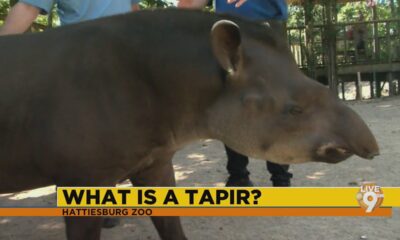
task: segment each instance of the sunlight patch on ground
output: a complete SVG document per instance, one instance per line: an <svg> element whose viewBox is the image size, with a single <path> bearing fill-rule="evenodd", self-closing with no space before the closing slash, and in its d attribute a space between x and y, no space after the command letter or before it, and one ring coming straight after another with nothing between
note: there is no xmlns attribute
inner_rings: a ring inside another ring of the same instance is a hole
<svg viewBox="0 0 400 240"><path fill-rule="evenodd" d="M7 219L2 219L0 220L0 224L5 224L10 222L10 219L9 219L5 218Z"/></svg>
<svg viewBox="0 0 400 240"><path fill-rule="evenodd" d="M0 194L0 197L5 197L13 195L13 193L9 193L5 194Z"/></svg>
<svg viewBox="0 0 400 240"><path fill-rule="evenodd" d="M183 170L185 169L181 166L177 164L174 164L173 166L175 174L175 177L176 181L184 180L187 179L189 175L193 173L195 171L189 170Z"/></svg>
<svg viewBox="0 0 400 240"><path fill-rule="evenodd" d="M63 229L64 227L64 223L45 223L47 224L43 224L39 226L38 225L38 229L44 230L59 229Z"/></svg>
<svg viewBox="0 0 400 240"><path fill-rule="evenodd" d="M199 161L207 159L205 158L207 157L203 154L197 153L190 153L192 154L188 154L187 157L187 158L197 160Z"/></svg>
<svg viewBox="0 0 400 240"><path fill-rule="evenodd" d="M14 195L9 198L11 200L20 200L30 198L36 198L50 195L55 193L56 189L54 185L52 186L41 188L21 192Z"/></svg>
<svg viewBox="0 0 400 240"><path fill-rule="evenodd" d="M137 226L135 224L129 223L124 223L122 226L122 228L128 228L133 229Z"/></svg>
<svg viewBox="0 0 400 240"><path fill-rule="evenodd" d="M379 105L376 107L385 108L392 107L392 105L388 104L382 104L384 105Z"/></svg>
<svg viewBox="0 0 400 240"><path fill-rule="evenodd" d="M194 183L189 186L193 187L225 187L226 182L196 182L198 183Z"/></svg>
<svg viewBox="0 0 400 240"><path fill-rule="evenodd" d="M325 173L321 171L316 171L318 172L315 172L311 175L305 176L309 179L314 180L322 179L320 178L325 175Z"/></svg>
<svg viewBox="0 0 400 240"><path fill-rule="evenodd" d="M117 187L132 187L132 182L131 184L130 180L125 180L125 181L118 184L117 183Z"/></svg>
<svg viewBox="0 0 400 240"><path fill-rule="evenodd" d="M213 187L225 187L225 184L227 183L223 182L217 182L213 184Z"/></svg>
<svg viewBox="0 0 400 240"><path fill-rule="evenodd" d="M184 180L188 178L188 176L194 172L195 171L187 170L185 171L175 171L175 177L176 181Z"/></svg>
<svg viewBox="0 0 400 240"><path fill-rule="evenodd" d="M184 168L182 166L178 164L174 164L173 167L174 170L177 171L181 170Z"/></svg>

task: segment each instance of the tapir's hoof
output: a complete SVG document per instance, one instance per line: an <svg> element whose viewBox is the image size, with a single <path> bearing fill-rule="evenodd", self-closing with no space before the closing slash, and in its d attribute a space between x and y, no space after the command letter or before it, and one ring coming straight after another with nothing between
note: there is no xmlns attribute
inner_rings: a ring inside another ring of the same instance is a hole
<svg viewBox="0 0 400 240"><path fill-rule="evenodd" d="M121 222L119 218L115 218L107 217L103 219L102 229L103 228L112 228L118 226L120 223Z"/></svg>

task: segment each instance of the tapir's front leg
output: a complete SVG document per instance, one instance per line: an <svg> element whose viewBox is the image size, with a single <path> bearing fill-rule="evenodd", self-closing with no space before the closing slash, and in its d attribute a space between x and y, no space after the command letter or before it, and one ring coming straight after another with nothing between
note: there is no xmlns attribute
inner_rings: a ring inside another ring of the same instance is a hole
<svg viewBox="0 0 400 240"><path fill-rule="evenodd" d="M101 232L101 226L103 222L103 217L64 217L66 225L66 234L68 240L100 240ZM90 177L86 174L88 177L83 180L79 180L75 179L72 184L68 181L57 184L59 186L91 186L95 187L102 186L113 186L116 184L111 180L103 181L99 182L95 179L101 179L97 177Z"/></svg>
<svg viewBox="0 0 400 240"><path fill-rule="evenodd" d="M65 217L67 239L70 240L100 240L101 226L102 222L102 218L100 217Z"/></svg>
<svg viewBox="0 0 400 240"><path fill-rule="evenodd" d="M172 158L173 154L168 154L168 159L161 161L155 161L155 164L138 175L132 176L130 180L134 185L139 186L175 186L175 179L173 167L172 162ZM181 224L179 217L151 217L152 220L162 240L182 240L186 239Z"/></svg>

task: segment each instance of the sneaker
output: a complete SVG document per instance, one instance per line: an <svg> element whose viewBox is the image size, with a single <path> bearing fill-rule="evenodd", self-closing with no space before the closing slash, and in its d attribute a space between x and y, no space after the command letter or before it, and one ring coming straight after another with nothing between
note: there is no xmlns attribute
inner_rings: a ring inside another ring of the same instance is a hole
<svg viewBox="0 0 400 240"><path fill-rule="evenodd" d="M288 180L274 180L272 181L272 185L275 187L290 187L291 185L290 179L286 179Z"/></svg>
<svg viewBox="0 0 400 240"><path fill-rule="evenodd" d="M284 172L286 173L272 174L272 175L270 179L272 181L272 185L275 187L287 187L291 186L291 179L293 176L293 174L289 172Z"/></svg>
<svg viewBox="0 0 400 240"><path fill-rule="evenodd" d="M250 177L234 177L230 176L228 179L227 184L226 182L226 187L250 187L254 186L253 182L248 178Z"/></svg>

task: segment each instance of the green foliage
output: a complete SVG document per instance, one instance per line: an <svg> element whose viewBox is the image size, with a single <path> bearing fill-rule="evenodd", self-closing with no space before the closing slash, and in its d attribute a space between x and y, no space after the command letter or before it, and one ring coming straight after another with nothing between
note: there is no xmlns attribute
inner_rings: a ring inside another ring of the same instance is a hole
<svg viewBox="0 0 400 240"><path fill-rule="evenodd" d="M6 17L9 10L9 1L4 0L0 0L0 26L2 25L4 20Z"/></svg>
<svg viewBox="0 0 400 240"><path fill-rule="evenodd" d="M303 7L296 5L290 5L288 11L289 9L289 17L287 23L288 27L303 26L304 26L304 11Z"/></svg>
<svg viewBox="0 0 400 240"><path fill-rule="evenodd" d="M9 1L4 0L0 0L0 15L6 15L9 10Z"/></svg>
<svg viewBox="0 0 400 240"><path fill-rule="evenodd" d="M362 13L365 19L365 20L370 19L370 15L371 9L366 6L365 2L350 2L352 3L340 4L338 6L338 22L353 22L358 20L360 13Z"/></svg>
<svg viewBox="0 0 400 240"><path fill-rule="evenodd" d="M372 9L366 5L366 1L359 1L359 2L337 3L337 20L339 23L352 22L357 22L361 12L363 15L365 20L372 20ZM291 5L289 8L289 14L288 25L289 27L300 26L304 26L304 22L305 14L303 6L295 5ZM387 0L387 3L383 4L378 4L376 8L377 10L377 19L381 20L388 19L392 18L392 16L396 17L400 17L399 11L392 13L389 4L390 0ZM311 17L314 21L314 25L321 25L324 23L323 14L324 9L322 5L316 4L313 8ZM394 9L399 9L398 1L394 1Z"/></svg>
<svg viewBox="0 0 400 240"><path fill-rule="evenodd" d="M171 1L165 0L143 0L140 2L140 6L143 8L164 8L169 7L173 5Z"/></svg>

